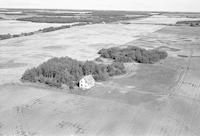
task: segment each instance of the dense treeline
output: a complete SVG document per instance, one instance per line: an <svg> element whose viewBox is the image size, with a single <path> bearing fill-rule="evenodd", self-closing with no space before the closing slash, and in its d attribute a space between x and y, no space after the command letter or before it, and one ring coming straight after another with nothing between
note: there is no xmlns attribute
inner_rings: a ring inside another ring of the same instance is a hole
<svg viewBox="0 0 200 136"><path fill-rule="evenodd" d="M69 28L73 26L78 26L87 25L87 23L81 22L83 23L79 23L71 25L64 25L56 27L50 27L42 29L41 29L37 32L50 32L59 30Z"/></svg>
<svg viewBox="0 0 200 136"><path fill-rule="evenodd" d="M38 67L26 70L22 77L22 81L34 82L38 82L50 85L51 86L61 87L62 85L66 85L73 89L74 86L78 86L78 83L81 78L86 75L92 75L96 81L103 81L110 77L110 76L119 75L125 73L125 68L123 64L124 63L114 63L110 65L98 64L92 61L89 61L83 62L72 59L68 57L63 57L61 58L53 58L45 62L38 66Z"/></svg>
<svg viewBox="0 0 200 136"><path fill-rule="evenodd" d="M64 26L54 27L50 27L38 30L40 31L38 32L45 32L43 33L47 32L50 32L59 30L63 29L70 28L70 25L62 25Z"/></svg>
<svg viewBox="0 0 200 136"><path fill-rule="evenodd" d="M3 40L13 38L25 36L35 35L33 34L40 32L46 33L44 32L49 32L63 29L70 28L70 26L68 25L62 25L64 26L56 27L50 27L38 30L38 31L24 33L16 34L11 35L13 34L6 34L0 35L0 40Z"/></svg>
<svg viewBox="0 0 200 136"><path fill-rule="evenodd" d="M38 33L43 33L55 31L63 29L65 29L69 28L73 26L80 26L88 24L86 23L76 23L78 24L68 25L64 25L56 27L49 27L41 29L37 31L24 33L16 34L10 35L12 34L6 34L0 35L0 40L3 40L13 38L25 36L35 35L33 34Z"/></svg>
<svg viewBox="0 0 200 136"><path fill-rule="evenodd" d="M6 34L0 35L0 40L3 40L13 38L25 36L29 36L34 34L36 32L29 32L27 33L16 34L10 35L12 34Z"/></svg>
<svg viewBox="0 0 200 136"><path fill-rule="evenodd" d="M0 40L7 39L11 38L13 36L10 34L2 34L4 35L0 35Z"/></svg>
<svg viewBox="0 0 200 136"><path fill-rule="evenodd" d="M148 50L133 46L130 46L126 48L121 48L115 47L106 49L102 49L97 53L101 55L101 57L106 58L112 59L116 62L131 62L135 61L141 63L153 63L157 62L162 59L165 59L167 56L168 55L167 52L154 49L152 50Z"/></svg>

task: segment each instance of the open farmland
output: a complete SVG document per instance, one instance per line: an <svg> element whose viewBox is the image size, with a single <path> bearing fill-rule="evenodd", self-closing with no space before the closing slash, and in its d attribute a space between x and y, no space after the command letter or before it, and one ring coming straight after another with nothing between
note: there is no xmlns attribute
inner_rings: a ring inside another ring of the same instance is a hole
<svg viewBox="0 0 200 136"><path fill-rule="evenodd" d="M134 135L139 136L198 136L200 132L200 62L200 28L187 26L166 26L166 23L170 24L174 24L178 21L186 20L188 18L160 16L158 15L138 20L130 20L127 24L118 22L102 24L92 24L83 26L79 26L47 33L42 33L30 36L4 40L0 41L0 135L39 136L59 135L87 136L130 136ZM125 47L127 46L136 46L147 49L157 48L161 50L167 51L169 57L154 64L143 64L135 62L130 62L125 64L127 73L123 75L113 77L104 82L97 82L95 86L89 90L81 90L77 88L73 90L68 90L53 88L43 85L23 83L19 80L26 69L34 67L47 60L53 57L60 57L67 56L81 61L92 60L100 56L96 53L102 48L119 47Z"/></svg>
<svg viewBox="0 0 200 136"><path fill-rule="evenodd" d="M28 9L10 9L6 10L4 9L0 9L0 19L4 19L0 21L0 29L2 30L0 34L0 40L10 39L13 38L33 35L35 34L48 32L55 31L62 29L68 29L69 27L76 26L101 23L108 23L115 22L123 20L135 20L137 19L149 17L151 15L147 12L141 12L113 11L85 11L63 10L50 10Z"/></svg>

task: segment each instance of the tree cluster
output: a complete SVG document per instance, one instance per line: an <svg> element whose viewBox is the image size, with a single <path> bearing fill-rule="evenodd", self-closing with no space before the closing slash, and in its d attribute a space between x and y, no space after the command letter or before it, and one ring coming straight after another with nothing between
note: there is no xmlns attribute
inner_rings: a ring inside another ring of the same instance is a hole
<svg viewBox="0 0 200 136"><path fill-rule="evenodd" d="M84 76L88 75L92 75L96 81L104 81L110 77L110 76L119 75L125 73L125 68L123 64L124 63L114 63L110 65L98 64L92 61L88 61L84 62L75 60L68 57L63 57L59 58L53 58L45 62L38 66L38 67L26 70L22 77L22 81L34 82L38 82L50 85L50 86L61 87L62 85L66 85L70 87L68 88L73 88L74 86L78 86L78 83L80 79Z"/></svg>
<svg viewBox="0 0 200 136"><path fill-rule="evenodd" d="M162 59L165 59L168 55L166 51L161 51L156 49L148 50L133 46L130 46L126 48L111 47L113 48L103 49L102 49L97 53L101 55L101 57L106 58L112 59L116 62L131 62L135 61L139 63L147 63L151 64L157 62Z"/></svg>

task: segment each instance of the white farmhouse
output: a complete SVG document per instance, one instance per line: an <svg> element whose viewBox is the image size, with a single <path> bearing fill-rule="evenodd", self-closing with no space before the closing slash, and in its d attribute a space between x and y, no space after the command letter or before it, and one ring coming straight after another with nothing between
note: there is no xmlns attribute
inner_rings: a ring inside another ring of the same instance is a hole
<svg viewBox="0 0 200 136"><path fill-rule="evenodd" d="M92 75L88 75L84 77L79 81L79 87L84 90L90 89L91 88L95 86L95 81Z"/></svg>

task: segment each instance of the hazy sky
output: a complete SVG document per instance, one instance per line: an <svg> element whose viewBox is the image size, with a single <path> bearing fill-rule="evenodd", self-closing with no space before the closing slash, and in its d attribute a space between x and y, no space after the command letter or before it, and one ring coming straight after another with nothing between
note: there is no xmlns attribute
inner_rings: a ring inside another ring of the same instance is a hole
<svg viewBox="0 0 200 136"><path fill-rule="evenodd" d="M132 10L153 11L193 11L200 12L200 0L0 0L0 8L53 8L74 9L101 9L106 10L104 9L117 10Z"/></svg>

